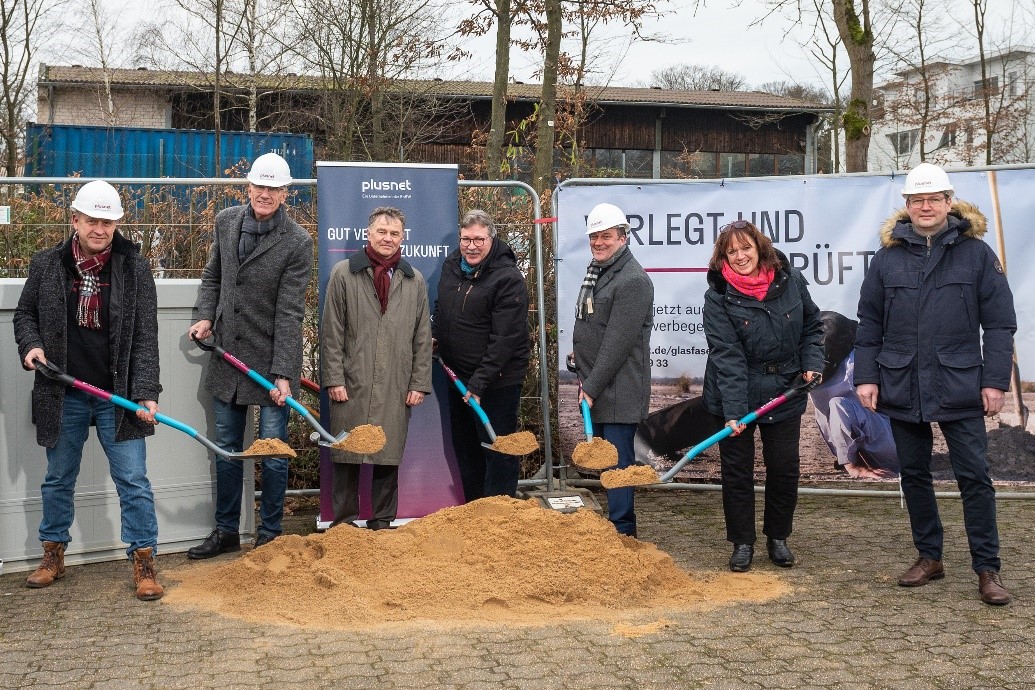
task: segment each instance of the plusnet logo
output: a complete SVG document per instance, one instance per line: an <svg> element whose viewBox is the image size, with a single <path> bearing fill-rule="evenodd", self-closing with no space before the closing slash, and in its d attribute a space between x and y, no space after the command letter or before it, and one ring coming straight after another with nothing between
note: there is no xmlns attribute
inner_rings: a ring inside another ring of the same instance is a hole
<svg viewBox="0 0 1035 690"><path fill-rule="evenodd" d="M375 191L412 191L411 181L408 179L400 182L392 181L381 181L372 179L362 181L361 186L362 192Z"/></svg>

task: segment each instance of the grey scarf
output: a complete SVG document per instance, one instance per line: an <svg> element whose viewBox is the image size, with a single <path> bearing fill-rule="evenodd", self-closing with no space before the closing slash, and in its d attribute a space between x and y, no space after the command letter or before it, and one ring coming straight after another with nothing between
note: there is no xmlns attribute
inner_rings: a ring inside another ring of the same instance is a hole
<svg viewBox="0 0 1035 690"><path fill-rule="evenodd" d="M254 209L249 205L243 219L238 248L238 258L241 263L251 254L265 235L278 227L283 221L285 214L283 205L279 206L272 216L264 221L260 221L255 218Z"/></svg>
<svg viewBox="0 0 1035 690"><path fill-rule="evenodd" d="M591 298L597 281L601 273L615 263L628 249L628 244L625 244L607 260L603 262L591 261L587 269L578 297L576 319L585 319L592 311Z"/></svg>

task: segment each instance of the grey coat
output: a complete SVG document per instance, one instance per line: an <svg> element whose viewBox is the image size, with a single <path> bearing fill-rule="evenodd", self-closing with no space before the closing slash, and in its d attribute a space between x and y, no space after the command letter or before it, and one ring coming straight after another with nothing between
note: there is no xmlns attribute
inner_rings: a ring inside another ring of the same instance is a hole
<svg viewBox="0 0 1035 690"><path fill-rule="evenodd" d="M599 277L593 292L593 311L583 319L576 319L573 334L573 347L576 363L583 381L583 389L593 400L591 415L594 423L637 423L648 414L650 393L650 337L652 328L654 291L652 281L628 248L623 255Z"/></svg>
<svg viewBox="0 0 1035 690"><path fill-rule="evenodd" d="M264 236L242 264L238 259L238 245L242 224L248 205L224 209L216 216L214 240L202 276L202 284L197 302L198 318L212 321L217 343L270 381L282 376L290 381L293 395L297 397L302 364L302 323L305 306L305 295L313 264L313 241L309 234L287 216L281 225ZM274 405L268 393L214 353L205 380L205 387L213 396L223 401L247 405Z"/></svg>
<svg viewBox="0 0 1035 690"><path fill-rule="evenodd" d="M348 401L331 403L331 432L336 434L363 424L380 425L387 438L386 448L374 455L362 455L332 450L332 461L356 464L400 465L407 436L410 408L404 404L409 391L431 392L431 333L427 287L422 274L401 259L392 276L386 313L382 314L373 283L373 269L364 251L358 251L348 260L335 264L327 285L321 330L322 387L345 385Z"/></svg>
<svg viewBox="0 0 1035 690"><path fill-rule="evenodd" d="M111 257L111 288L108 307L111 368L115 393L132 401L158 400L161 387L159 380L159 359L156 288L147 260L139 254L135 245L115 232ZM48 361L64 369L73 353L67 352L68 322L66 301L71 292L72 280L62 261L62 255L71 238L65 244L38 252L30 262L29 273L13 317L15 336L21 361L34 348L42 348ZM55 446L60 435L65 384L47 378L37 372L32 393L32 416L37 428L37 440L40 445L50 448ZM144 438L154 433L154 427L120 407L115 407L116 441Z"/></svg>

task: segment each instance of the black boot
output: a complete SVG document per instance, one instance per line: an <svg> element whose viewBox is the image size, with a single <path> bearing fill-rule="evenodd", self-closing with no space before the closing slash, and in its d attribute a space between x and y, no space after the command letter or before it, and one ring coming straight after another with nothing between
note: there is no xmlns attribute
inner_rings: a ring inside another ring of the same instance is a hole
<svg viewBox="0 0 1035 690"><path fill-rule="evenodd" d="M751 566L753 555L753 544L735 544L729 563L729 567L732 572L747 572Z"/></svg>
<svg viewBox="0 0 1035 690"><path fill-rule="evenodd" d="M767 547L770 560L777 566L789 568L795 564L795 557L792 551L788 547L785 539L775 539L769 538L767 541Z"/></svg>
<svg viewBox="0 0 1035 690"><path fill-rule="evenodd" d="M188 550L187 555L189 559L197 560L211 558L226 552L240 551L240 539L239 534L223 532L217 529L211 532L203 543Z"/></svg>

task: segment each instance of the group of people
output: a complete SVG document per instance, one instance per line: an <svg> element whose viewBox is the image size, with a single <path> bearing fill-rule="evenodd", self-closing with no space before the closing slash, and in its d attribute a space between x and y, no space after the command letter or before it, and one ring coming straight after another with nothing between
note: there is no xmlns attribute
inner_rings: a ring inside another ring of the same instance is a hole
<svg viewBox="0 0 1035 690"><path fill-rule="evenodd" d="M25 583L32 588L46 587L65 575L64 555L74 517L74 491L89 427L96 426L120 500L123 542L134 565L135 595L145 601L163 596L156 566L158 528L152 487L147 477L144 438L153 433L160 386L156 287L148 262L117 229L124 212L118 191L105 181L84 184L71 204L73 233L66 242L34 255L13 321L22 364L29 371L46 362L91 385L140 404L136 413L37 373L33 395L33 419L49 465L42 487L43 515L39 531L44 557ZM400 255L406 218L398 208L380 207L370 213L365 247L334 267L327 287L321 336L322 385L330 401L331 428L337 433L368 423L384 428L388 444L374 455L332 450L334 524L356 525L359 515L359 473L363 464L373 465L371 530L390 528L398 507L398 469L405 445L410 412L431 390L433 334L426 280ZM259 407L258 437L288 441L288 396L297 396L301 377L305 302L314 259L312 237L287 214L286 200L292 179L287 161L273 152L255 159L248 174L247 203L219 212L196 306L198 320L188 328L189 337L213 341L275 384L266 392L218 356L212 356L203 382L214 406L215 445L230 454L243 451L249 406ZM434 325L438 354L467 379L468 396L451 396L452 429L465 500L517 493L519 461L481 447L485 431L466 408L468 397L480 401L498 433L515 432L521 386L527 370L530 349L525 282L512 249L498 237L492 217L475 209L460 222L459 245L443 266ZM239 550L244 468L239 460L216 455L215 529L186 555L193 560ZM256 548L280 536L288 476L287 458L261 458L262 487Z"/></svg>
<svg viewBox="0 0 1035 690"><path fill-rule="evenodd" d="M366 247L334 266L327 286L320 337L321 373L334 433L370 423L384 427L388 443L374 455L333 450L333 523L357 526L361 465L373 465L371 530L390 528L398 507L398 475L411 411L431 390L432 356L440 357L466 381L466 395L449 388L450 425L465 500L517 493L519 460L482 447L488 433L467 407L478 401L498 435L516 431L520 395L530 358L527 289L513 249L498 237L492 217L480 210L469 211L459 223L458 246L443 263L433 319L424 277L400 255L406 219L399 209L380 206L369 215ZM919 586L942 576L942 532L930 472L933 421L943 430L963 500L967 534L982 601L1005 605L1011 599L1000 578L999 546L983 416L1000 412L1010 380L1015 313L1002 266L984 241L985 221L976 207L953 199L953 189L942 169L923 163L910 172L902 191L906 207L887 222L861 288L854 360L854 385L860 405L890 418L918 560L898 579L901 586ZM64 575L64 553L74 515L74 487L89 426L95 425L120 497L123 540L133 564L137 598L149 600L163 596L156 572L157 532L153 493L146 475L144 438L152 433L160 395L156 289L147 260L116 229L123 212L118 191L100 180L83 185L72 204L71 238L34 256L13 322L23 367L50 362L87 383L140 403L135 414L38 374L33 393L33 418L49 464L43 486L42 563L27 579L28 587L46 587ZM754 433L759 432L765 469L763 532L769 557L776 566L791 567L797 560L789 545L798 490L800 421L807 402L799 396L746 425L739 420L785 390L799 376L813 382L825 369L822 322L804 277L756 226L741 219L721 228L709 262L703 319L709 350L702 397L708 414L732 431L719 445L726 535L733 547L728 567L737 573L751 569L755 546ZM276 383L266 392L214 356L204 383L214 400L216 445L228 452L242 451L248 406L259 405L259 436L287 441L287 397L298 393L302 363L302 323L313 260L312 237L285 213L290 170L281 156L267 153L255 160L248 175L248 203L218 213L190 336L215 341ZM633 436L649 408L653 284L629 248L629 220L618 206L604 202L590 210L586 228L591 259L578 295L571 358L597 434L617 447L619 469L634 464ZM239 549L243 470L240 461L216 457L215 530L187 556L200 560ZM283 458L263 458L258 547L280 536L288 467ZM637 536L633 487L608 490L608 517L621 534Z"/></svg>

